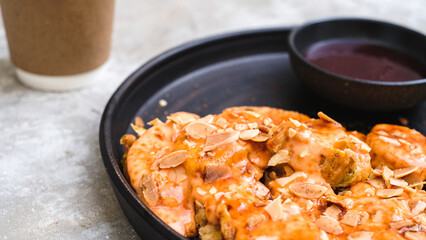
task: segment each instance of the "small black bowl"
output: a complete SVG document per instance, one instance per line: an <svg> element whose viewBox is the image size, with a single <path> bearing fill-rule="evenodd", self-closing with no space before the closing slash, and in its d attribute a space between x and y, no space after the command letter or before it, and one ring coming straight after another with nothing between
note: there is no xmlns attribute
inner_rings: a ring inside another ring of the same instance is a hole
<svg viewBox="0 0 426 240"><path fill-rule="evenodd" d="M406 109L412 107L421 102L426 100L426 79L396 82L390 82L363 80L340 75L327 71L312 64L305 58L303 53L312 45L321 41L332 39L341 39L370 40L411 56L426 67L426 36L418 32L400 26L385 22L367 19L351 18L336 18L311 22L294 29L291 33L288 39L290 58L293 67L298 77L311 89L319 95L329 100L338 104L363 110L376 111L389 111Z"/></svg>

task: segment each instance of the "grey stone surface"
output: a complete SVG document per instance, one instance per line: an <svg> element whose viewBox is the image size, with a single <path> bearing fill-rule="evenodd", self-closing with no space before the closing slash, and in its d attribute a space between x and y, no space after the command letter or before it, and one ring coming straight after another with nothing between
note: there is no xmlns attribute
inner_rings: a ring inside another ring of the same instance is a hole
<svg viewBox="0 0 426 240"><path fill-rule="evenodd" d="M0 239L138 239L122 212L114 196L102 164L98 143L98 131L101 113L112 93L129 74L148 59L176 45L201 37L229 31L270 26L296 25L312 19L337 16L359 16L386 20L410 27L424 33L426 32L426 0L348 0L344 1L332 0L319 1L283 0L236 0L232 1L160 0L117 0L112 53L110 61L100 80L100 84L79 91L60 93L39 92L22 86L16 79L8 55L7 44L3 27L0 28Z"/></svg>

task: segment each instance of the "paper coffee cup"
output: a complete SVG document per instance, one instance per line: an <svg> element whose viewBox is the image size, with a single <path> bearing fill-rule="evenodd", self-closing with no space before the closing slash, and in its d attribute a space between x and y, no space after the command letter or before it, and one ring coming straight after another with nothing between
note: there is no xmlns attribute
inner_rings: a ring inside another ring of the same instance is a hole
<svg viewBox="0 0 426 240"><path fill-rule="evenodd" d="M111 39L115 0L36 0L0 0L2 14L9 46L11 60L16 69L17 76L24 84L37 89L62 91L80 88L92 84L110 55Z"/></svg>

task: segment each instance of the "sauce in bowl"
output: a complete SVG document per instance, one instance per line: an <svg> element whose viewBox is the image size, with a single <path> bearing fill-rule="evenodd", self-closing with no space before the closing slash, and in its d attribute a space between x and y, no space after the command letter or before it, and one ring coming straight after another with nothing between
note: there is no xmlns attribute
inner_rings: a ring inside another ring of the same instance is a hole
<svg viewBox="0 0 426 240"><path fill-rule="evenodd" d="M394 49L366 40L342 39L332 39L316 43L310 46L304 54L306 59L313 64L323 69L341 75L366 80L389 82L408 81L426 78L426 67L416 59L408 55Z"/></svg>

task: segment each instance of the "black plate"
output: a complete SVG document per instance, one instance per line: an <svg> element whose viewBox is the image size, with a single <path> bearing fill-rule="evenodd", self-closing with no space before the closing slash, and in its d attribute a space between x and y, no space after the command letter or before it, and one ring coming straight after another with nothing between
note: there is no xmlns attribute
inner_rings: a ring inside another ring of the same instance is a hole
<svg viewBox="0 0 426 240"><path fill-rule="evenodd" d="M122 174L120 161L123 150L118 141L123 134L132 132L129 126L136 116L142 117L146 122L156 117L164 120L166 115L178 111L186 111L202 115L221 112L226 107L242 105L270 106L299 111L315 118L317 111L322 111L341 123L350 130L358 130L366 133L377 123L389 123L400 124L400 118L408 120L408 126L425 134L426 102L415 108L401 112L375 114L357 111L337 106L320 98L309 91L297 80L289 63L286 42L290 28L275 28L238 32L199 40L178 47L162 54L145 64L128 77L112 96L103 113L100 129L100 146L104 164L117 198L127 218L138 234L144 239L186 239L175 232L152 213L149 209L137 196ZM167 107L160 107L158 103L161 98L168 102Z"/></svg>

